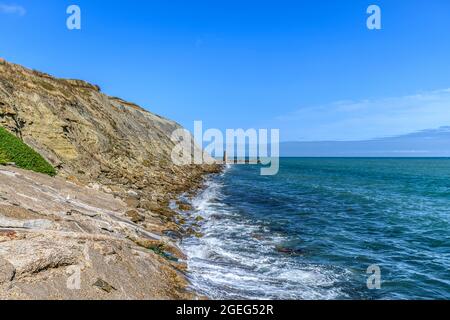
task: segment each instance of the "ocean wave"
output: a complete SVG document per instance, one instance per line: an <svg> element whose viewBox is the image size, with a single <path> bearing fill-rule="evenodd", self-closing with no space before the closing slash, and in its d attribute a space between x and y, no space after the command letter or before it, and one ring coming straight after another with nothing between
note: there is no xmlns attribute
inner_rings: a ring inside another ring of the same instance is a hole
<svg viewBox="0 0 450 320"><path fill-rule="evenodd" d="M220 178L213 178L207 182L207 188L191 202L196 214L202 216L204 220L201 225L201 231L204 236L200 238L194 237L184 240L182 246L188 257L188 271L192 289L213 299L328 299L345 298L346 294L339 285L347 280L347 271L329 267L304 263L299 259L277 253L275 249L277 245L286 241L284 235L274 234L263 224L253 221L241 215L239 211L231 204L223 201L225 197L223 191L224 185Z"/></svg>

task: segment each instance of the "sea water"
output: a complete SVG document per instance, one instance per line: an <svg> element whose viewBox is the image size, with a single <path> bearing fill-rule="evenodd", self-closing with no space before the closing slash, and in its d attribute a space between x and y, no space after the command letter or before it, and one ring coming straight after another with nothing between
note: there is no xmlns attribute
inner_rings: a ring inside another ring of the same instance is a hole
<svg viewBox="0 0 450 320"><path fill-rule="evenodd" d="M259 165L230 165L222 175L211 177L205 190L193 201L194 215L205 218L200 224L203 237L186 238L181 245L188 256L189 276L193 290L214 299L450 299L450 159L383 159L284 158L277 176L260 176ZM367 269L373 265L380 266L381 289L369 289Z"/></svg>

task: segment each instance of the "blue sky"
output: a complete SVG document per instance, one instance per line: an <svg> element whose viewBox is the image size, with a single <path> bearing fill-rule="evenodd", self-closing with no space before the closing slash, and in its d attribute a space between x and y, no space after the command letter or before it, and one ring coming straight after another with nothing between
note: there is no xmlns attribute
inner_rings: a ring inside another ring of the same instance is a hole
<svg viewBox="0 0 450 320"><path fill-rule="evenodd" d="M280 128L282 141L305 140L357 140L396 135L450 124L450 1L446 0L371 1L355 0L302 1L226 0L191 1L181 0L116 1L82 0L64 1L0 0L0 57L61 77L80 78L100 85L105 93L136 102L151 111L173 119L191 129L195 120L203 120L205 128ZM66 8L72 4L80 5L82 12L82 31L69 31L66 27ZM366 27L366 9L372 3L382 8L382 31L369 31Z"/></svg>

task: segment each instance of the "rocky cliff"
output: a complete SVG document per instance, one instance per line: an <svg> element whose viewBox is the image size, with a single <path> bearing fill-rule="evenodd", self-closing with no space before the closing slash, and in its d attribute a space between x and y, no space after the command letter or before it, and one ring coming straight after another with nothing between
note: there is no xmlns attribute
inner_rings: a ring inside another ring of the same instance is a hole
<svg viewBox="0 0 450 320"><path fill-rule="evenodd" d="M0 60L0 125L20 138L50 162L58 170L58 177L53 178L13 168L0 167L0 298L184 298L194 297L184 289L182 254L177 248L173 235L182 236L187 232L177 222L177 212L169 208L169 202L183 192L193 193L202 183L205 174L218 171L218 166L175 166L170 159L174 144L169 137L180 125L151 113L134 104L103 94L99 87L80 80L57 79L49 75ZM81 265L85 279L80 290L70 290L66 288L67 269Z"/></svg>

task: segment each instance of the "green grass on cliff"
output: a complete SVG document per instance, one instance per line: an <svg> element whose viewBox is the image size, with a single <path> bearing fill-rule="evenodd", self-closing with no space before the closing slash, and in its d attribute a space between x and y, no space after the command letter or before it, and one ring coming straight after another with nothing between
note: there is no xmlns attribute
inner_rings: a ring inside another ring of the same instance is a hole
<svg viewBox="0 0 450 320"><path fill-rule="evenodd" d="M46 174L52 176L56 176L56 171L42 156L5 129L0 126L0 164L4 164L9 162L13 162L19 167L24 169Z"/></svg>
<svg viewBox="0 0 450 320"><path fill-rule="evenodd" d="M1 149L0 150L0 165L4 164L8 162L8 156L7 158L6 154L3 153Z"/></svg>

